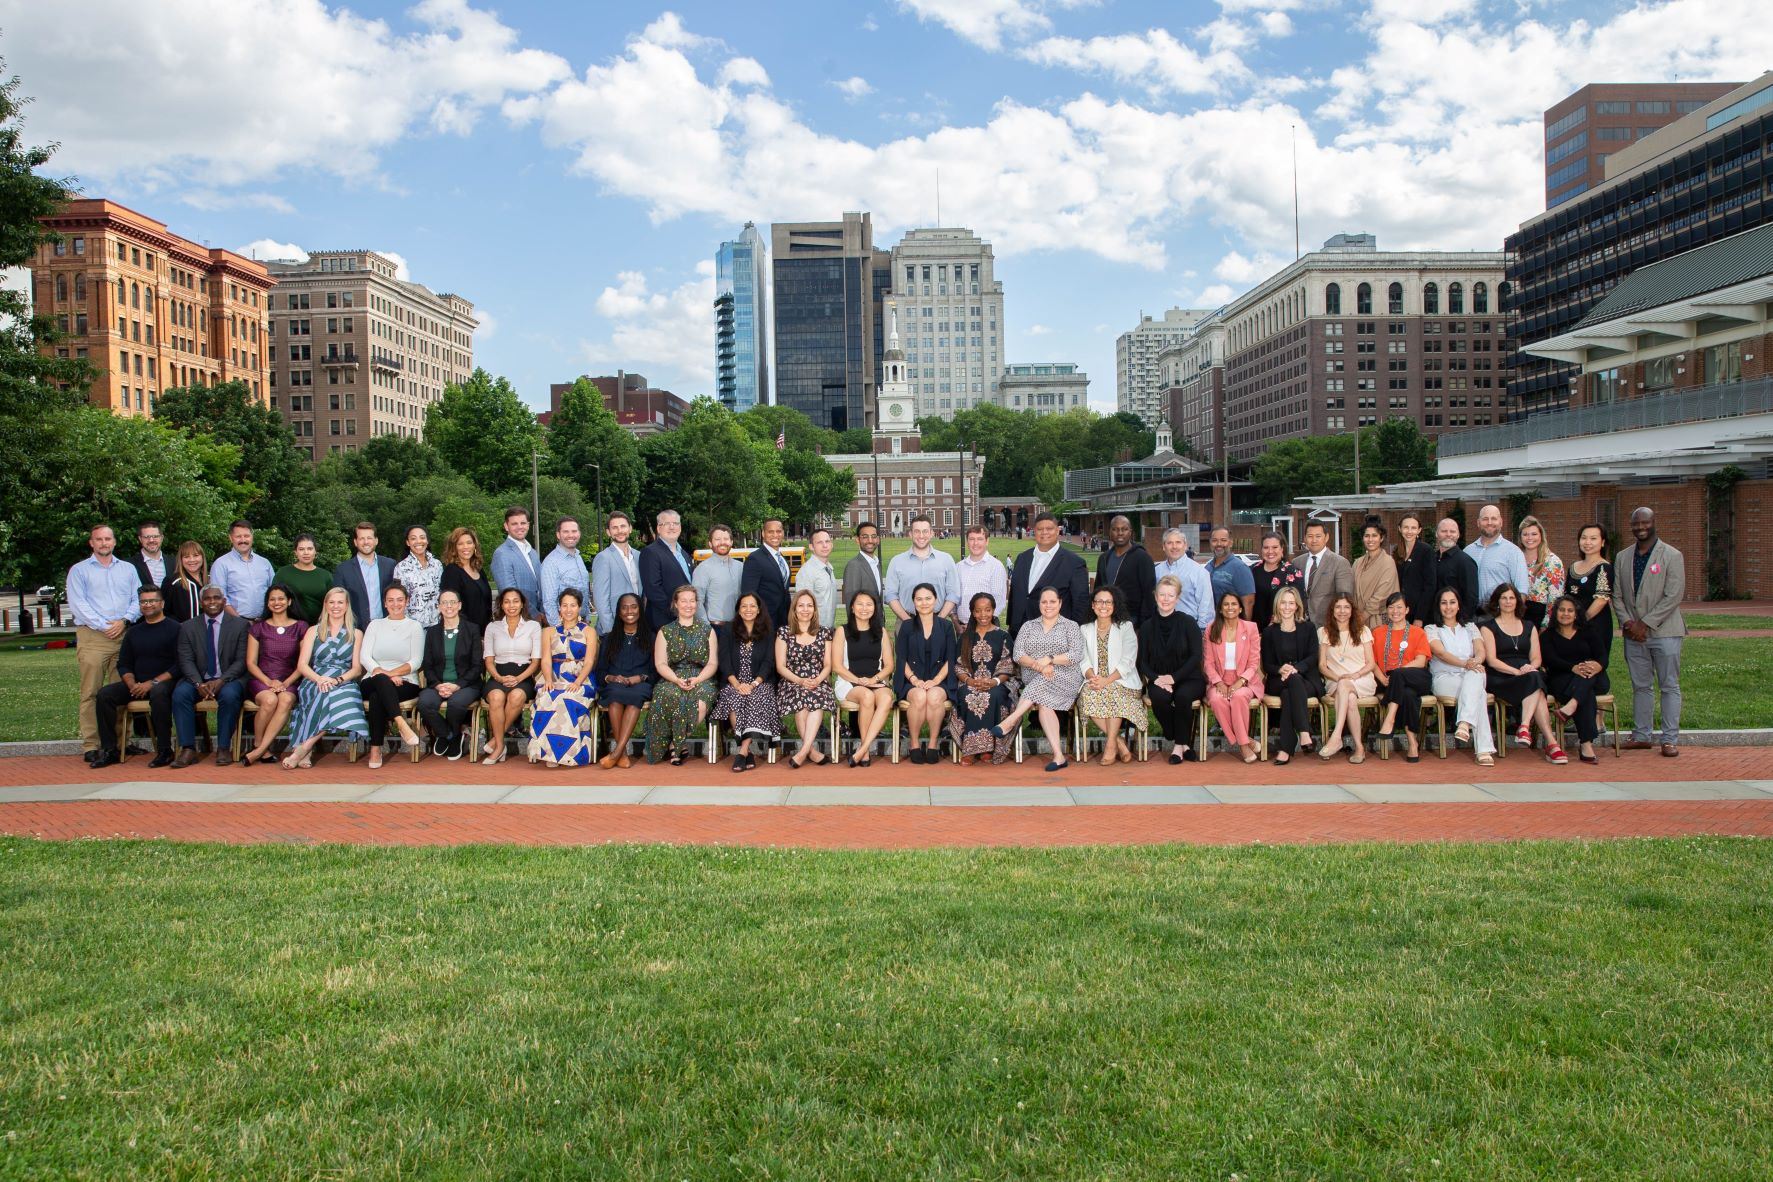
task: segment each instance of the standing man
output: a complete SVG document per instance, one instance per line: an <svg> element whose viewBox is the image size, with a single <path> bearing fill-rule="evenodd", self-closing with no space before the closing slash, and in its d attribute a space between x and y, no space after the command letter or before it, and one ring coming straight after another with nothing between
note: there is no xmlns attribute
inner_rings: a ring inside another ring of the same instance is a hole
<svg viewBox="0 0 1773 1182"><path fill-rule="evenodd" d="M1321 625L1329 619L1329 606L1334 596L1345 593L1353 597L1355 586L1352 564L1327 546L1328 528L1323 521L1311 521L1305 528L1306 551L1295 557L1294 566L1301 571L1303 592L1308 618L1314 624Z"/></svg>
<svg viewBox="0 0 1773 1182"><path fill-rule="evenodd" d="M68 604L75 626L79 680L79 725L84 759L91 765L101 754L100 727L96 710L98 693L111 678L127 626L141 617L137 594L142 579L134 566L114 555L116 540L111 525L100 523L89 531L90 556L69 569L66 580Z"/></svg>
<svg viewBox="0 0 1773 1182"><path fill-rule="evenodd" d="M1017 556L1012 567L1009 592L1008 627L1013 642L1022 624L1037 617L1039 592L1050 585L1061 597L1060 614L1082 625L1089 621L1091 613L1089 575L1083 559L1060 546L1059 520L1051 512L1041 512L1035 519L1032 530L1035 546Z"/></svg>
<svg viewBox="0 0 1773 1182"><path fill-rule="evenodd" d="M227 614L242 617L250 624L264 615L265 597L274 580L275 569L269 560L253 551L254 532L252 526L244 520L238 520L231 524L229 532L231 550L217 557L211 567L210 582L221 589L225 597Z"/></svg>
<svg viewBox="0 0 1773 1182"><path fill-rule="evenodd" d="M1229 528L1217 527L1211 533L1209 539L1213 557L1205 566L1211 580L1212 596L1215 607L1222 595L1229 592L1238 596L1242 604L1242 619L1252 619L1254 600L1254 578L1249 565L1232 553L1232 536Z"/></svg>
<svg viewBox="0 0 1773 1182"><path fill-rule="evenodd" d="M888 565L883 590L883 596L902 622L915 616L915 609L910 605L915 587L928 582L934 589L939 601L938 615L951 619L960 603L958 578L954 560L946 553L933 550L934 526L928 514L918 513L911 518L909 529L911 549L895 557Z"/></svg>
<svg viewBox="0 0 1773 1182"><path fill-rule="evenodd" d="M653 604L643 592L642 556L630 546L632 523L625 511L611 510L606 520L606 534L610 543L594 556L591 571L597 631L600 636L607 635L617 621L616 607L622 594L631 593L642 597L642 609L651 623ZM669 609L669 592L659 602Z"/></svg>
<svg viewBox="0 0 1773 1182"><path fill-rule="evenodd" d="M1496 504L1482 506L1478 518L1479 537L1465 548L1465 552L1476 564L1478 603L1472 606L1473 614L1483 614L1493 591L1504 584L1512 585L1524 601L1530 580L1528 568L1523 553L1516 544L1502 535L1502 512Z"/></svg>
<svg viewBox="0 0 1773 1182"><path fill-rule="evenodd" d="M680 513L672 509L664 509L655 516L654 541L639 553L639 572L645 609L650 625L656 631L675 618L670 601L672 592L680 586L692 585L693 559L680 543L682 528Z"/></svg>
<svg viewBox="0 0 1773 1182"><path fill-rule="evenodd" d="M1135 545L1130 520L1126 515L1117 515L1110 520L1109 531L1110 547L1098 557L1095 586L1099 588L1111 586L1118 587L1126 611L1137 631L1155 610L1154 596L1156 583L1155 564L1143 545Z"/></svg>
<svg viewBox="0 0 1773 1182"><path fill-rule="evenodd" d="M132 701L147 700L156 751L148 766L155 770L173 763L172 702L178 676L178 643L181 625L165 616L163 596L157 585L143 585L138 589L139 622L125 632L115 667L121 680L100 688L96 698L100 753L91 765L96 769L120 763L118 712Z"/></svg>
<svg viewBox="0 0 1773 1182"><path fill-rule="evenodd" d="M856 535L859 553L847 563L842 575L842 589L846 601L858 591L866 589L880 602L884 584L883 574L878 554L881 540L878 528L873 522L863 521L857 526Z"/></svg>
<svg viewBox="0 0 1773 1182"><path fill-rule="evenodd" d="M786 624L789 593L790 573L787 561L779 552L785 535L784 523L778 518L769 518L763 523L761 534L763 544L748 555L743 564L739 594L755 593L775 629L779 630Z"/></svg>
<svg viewBox="0 0 1773 1182"><path fill-rule="evenodd" d="M1636 546L1615 556L1614 565L1616 588L1614 599L1621 623L1625 655L1633 687L1633 734L1626 747L1636 750L1652 749L1653 685L1660 690L1662 731L1661 755L1677 757L1682 699L1679 679L1681 654L1686 631L1680 605L1685 593L1683 553L1658 538L1654 512L1646 506L1634 510L1629 521Z"/></svg>
<svg viewBox="0 0 1773 1182"><path fill-rule="evenodd" d="M556 529L557 545L541 563L541 608L549 624L558 627L560 621L558 600L560 592L569 587L578 591L581 605L590 598L590 581L588 568L578 550L582 530L576 518L568 516L560 519Z"/></svg>
<svg viewBox="0 0 1773 1182"><path fill-rule="evenodd" d="M352 535L353 556L338 566L333 573L333 586L346 590L350 600L354 625L360 630L367 629L369 623L383 615L383 591L394 578L395 561L377 554L378 538L376 527L371 522L361 521L354 527Z"/></svg>
<svg viewBox="0 0 1773 1182"><path fill-rule="evenodd" d="M796 573L793 586L795 592L808 591L815 597L819 624L827 629L834 626L838 595L837 575L829 560L835 541L829 529L817 527L809 535L810 556L805 559Z"/></svg>
<svg viewBox="0 0 1773 1182"><path fill-rule="evenodd" d="M140 576L142 585L158 588L162 585L168 572L167 562L162 552L163 532L159 522L147 521L138 526L138 539L141 549L140 553L130 560Z"/></svg>
<svg viewBox="0 0 1773 1182"><path fill-rule="evenodd" d="M710 624L717 626L728 624L733 618L743 570L742 564L731 556L733 537L731 526L716 524L710 528L709 538L712 554L694 567L691 582L698 593L699 611Z"/></svg>
<svg viewBox="0 0 1773 1182"><path fill-rule="evenodd" d="M1163 535L1165 560L1154 565L1154 579L1172 576L1181 581L1182 589L1175 610L1194 618L1204 631L1211 625L1217 610L1211 574L1188 551L1185 532L1180 528L1171 526Z"/></svg>
<svg viewBox="0 0 1773 1182"><path fill-rule="evenodd" d="M170 765L177 771L195 764L195 712L198 701L215 701L217 709L216 753L215 764L219 767L232 764L232 741L243 703L248 624L242 617L225 611L226 603L222 590L212 585L200 592L200 613L181 626L178 650L180 680L173 692L173 713L180 751Z"/></svg>
<svg viewBox="0 0 1773 1182"><path fill-rule="evenodd" d="M493 553L490 566L494 583L500 591L514 587L522 592L529 607L531 618L539 620L543 618L540 605L540 558L536 550L527 540L531 525L529 511L520 506L511 506L505 511L504 522L506 538Z"/></svg>
<svg viewBox="0 0 1773 1182"><path fill-rule="evenodd" d="M963 627L971 620L971 605L974 597L981 592L991 594L997 616L1001 617L1008 607L1008 574L1003 562L989 552L989 533L983 525L974 523L965 530L966 555L956 564L959 596L959 610L956 614L956 623Z"/></svg>
<svg viewBox="0 0 1773 1182"><path fill-rule="evenodd" d="M1446 587L1453 587L1459 594L1468 617L1475 615L1479 608L1477 563L1459 546L1460 530L1457 522L1450 517L1441 519L1437 524L1435 538L1436 542L1434 588L1434 600L1422 608L1430 622L1439 622L1438 597Z"/></svg>

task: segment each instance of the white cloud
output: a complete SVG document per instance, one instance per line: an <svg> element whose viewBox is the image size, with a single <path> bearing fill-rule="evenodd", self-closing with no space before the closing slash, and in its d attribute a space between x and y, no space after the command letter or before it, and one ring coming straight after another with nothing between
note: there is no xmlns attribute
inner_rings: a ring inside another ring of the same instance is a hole
<svg viewBox="0 0 1773 1182"><path fill-rule="evenodd" d="M1286 12L1272 11L1259 15L1258 24L1265 36L1276 38L1290 36L1294 30L1293 22Z"/></svg>
<svg viewBox="0 0 1773 1182"><path fill-rule="evenodd" d="M407 260L402 254L387 250L379 250L375 252L395 264L397 278L404 281L411 281L411 272Z"/></svg>
<svg viewBox="0 0 1773 1182"><path fill-rule="evenodd" d="M609 336L601 341L580 341L580 355L587 364L644 372L655 382L687 398L712 391L713 379L714 327L712 309L714 294L714 264L706 260L698 264L696 276L667 292L653 292L644 273L628 270L617 274L615 286L606 286L593 303L594 313L610 322Z"/></svg>
<svg viewBox="0 0 1773 1182"><path fill-rule="evenodd" d="M1216 308L1231 301L1243 288L1222 283L1207 286L1186 301L1189 306L1199 308Z"/></svg>
<svg viewBox="0 0 1773 1182"><path fill-rule="evenodd" d="M678 15L667 10L643 30L642 37L649 42L667 47L687 49L703 48L714 43L712 39L689 32Z"/></svg>
<svg viewBox="0 0 1773 1182"><path fill-rule="evenodd" d="M284 261L305 262L308 258L308 252L295 243L282 243L270 238L261 238L235 248L235 253L262 261Z"/></svg>
<svg viewBox="0 0 1773 1182"><path fill-rule="evenodd" d="M752 57L735 57L722 66L719 76L719 83L724 86L745 86L768 87L770 83L769 75L763 66Z"/></svg>
<svg viewBox="0 0 1773 1182"><path fill-rule="evenodd" d="M1050 29L1051 23L1038 0L967 0L957 3L952 0L899 0L900 7L913 13L921 21L942 24L964 39L982 48L994 51L1000 49L1006 39L1016 39Z"/></svg>
<svg viewBox="0 0 1773 1182"><path fill-rule="evenodd" d="M68 22L63 5L0 0L9 65L30 80L34 135L63 143L55 165L90 181L129 178L148 189L181 175L201 176L205 186L218 189L275 176L287 168L313 168L355 179L374 178L380 152L411 133L464 134L482 111L508 96L544 88L570 72L555 54L520 47L516 31L464 0L422 0L408 11L404 30L311 0L193 0L178 4L144 4L123 0L86 0L79 22Z"/></svg>
<svg viewBox="0 0 1773 1182"><path fill-rule="evenodd" d="M1234 250L1223 256L1212 272L1217 278L1238 284L1251 285L1273 273L1287 261L1282 257L1264 252L1253 258L1247 257L1238 251Z"/></svg>
<svg viewBox="0 0 1773 1182"><path fill-rule="evenodd" d="M850 100L857 100L873 92L873 88L862 76L854 76L840 81L832 81L830 84L841 92Z"/></svg>
<svg viewBox="0 0 1773 1182"><path fill-rule="evenodd" d="M1048 37L1018 50L1018 56L1039 64L1108 74L1116 80L1141 86L1153 92L1216 93L1228 83L1249 79L1251 73L1233 51L1244 43L1224 36L1214 36L1212 48L1204 55L1185 45L1165 29L1155 28L1141 34L1098 36L1083 40L1067 37Z"/></svg>
<svg viewBox="0 0 1773 1182"><path fill-rule="evenodd" d="M1027 335L1032 336L1050 335L1055 330L1044 324L1036 323L1030 325L1025 331Z"/></svg>
<svg viewBox="0 0 1773 1182"><path fill-rule="evenodd" d="M487 341L496 336L500 326L499 319L489 310L484 307L477 305L474 310L473 314L477 322L477 327L474 334L474 339L477 344Z"/></svg>
<svg viewBox="0 0 1773 1182"><path fill-rule="evenodd" d="M295 212L294 206L286 199L276 194L263 192L241 192L227 193L205 188L188 190L179 197L181 202L194 208L210 212L230 209L253 208L288 214Z"/></svg>

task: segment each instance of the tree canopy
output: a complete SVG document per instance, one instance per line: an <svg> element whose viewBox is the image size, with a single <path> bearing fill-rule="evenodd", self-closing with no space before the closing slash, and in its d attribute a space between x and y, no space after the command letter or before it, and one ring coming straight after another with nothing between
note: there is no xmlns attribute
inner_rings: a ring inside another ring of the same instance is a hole
<svg viewBox="0 0 1773 1182"><path fill-rule="evenodd" d="M466 382L447 385L440 400L428 406L423 436L455 470L490 492L502 492L529 487L533 453L542 451L545 441L533 412L525 405L507 379L476 369Z"/></svg>
<svg viewBox="0 0 1773 1182"><path fill-rule="evenodd" d="M1036 496L1040 470L1054 464L1063 470L1092 467L1148 456L1155 450L1155 433L1145 429L1136 416L1123 413L1103 416L1082 407L1060 414L1039 415L1033 411L1013 411L990 403L956 413L951 421L929 416L918 420L924 451L949 451L969 446L987 459L981 490L983 496Z"/></svg>
<svg viewBox="0 0 1773 1182"><path fill-rule="evenodd" d="M1287 505L1306 497L1362 492L1374 486L1430 479L1435 473L1433 446L1412 419L1392 418L1377 426L1361 429L1361 489L1355 487L1354 457L1355 437L1350 433L1291 439L1271 444L1253 466L1251 479L1263 501L1273 505Z"/></svg>
<svg viewBox="0 0 1773 1182"><path fill-rule="evenodd" d="M603 506L629 507L636 504L641 490L642 465L638 443L605 406L600 393L588 379L580 377L563 394L559 406L552 415L545 436L549 459L548 472L573 481L588 501L597 502L600 492Z"/></svg>

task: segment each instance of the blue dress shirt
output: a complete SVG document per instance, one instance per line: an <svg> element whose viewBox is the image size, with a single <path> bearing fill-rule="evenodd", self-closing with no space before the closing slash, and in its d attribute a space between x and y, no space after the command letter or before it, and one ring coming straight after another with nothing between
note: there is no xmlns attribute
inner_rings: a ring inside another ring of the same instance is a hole
<svg viewBox="0 0 1773 1182"><path fill-rule="evenodd" d="M137 621L141 616L136 592L140 586L140 575L132 563L114 555L108 564L101 563L96 556L91 556L70 568L67 577L68 604L77 625L102 631L114 620Z"/></svg>
<svg viewBox="0 0 1773 1182"><path fill-rule="evenodd" d="M265 613L265 597L273 582L275 569L269 560L249 551L247 558L242 559L237 551L231 549L211 563L210 582L222 590L229 606L240 616L252 619L262 618Z"/></svg>

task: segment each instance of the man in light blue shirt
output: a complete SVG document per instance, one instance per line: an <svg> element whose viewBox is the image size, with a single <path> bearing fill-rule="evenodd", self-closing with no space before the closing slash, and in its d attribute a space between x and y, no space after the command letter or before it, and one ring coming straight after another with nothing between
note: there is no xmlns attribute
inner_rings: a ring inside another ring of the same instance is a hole
<svg viewBox="0 0 1773 1182"><path fill-rule="evenodd" d="M127 625L141 618L137 592L142 582L135 565L115 556L116 535L109 524L99 524L88 533L91 556L70 568L67 575L67 597L75 628L80 692L78 721L84 758L90 763L101 754L96 702L99 690L110 681Z"/></svg>
<svg viewBox="0 0 1773 1182"><path fill-rule="evenodd" d="M1493 504L1482 507L1478 517L1479 537L1464 549L1477 566L1479 603L1472 608L1476 614L1487 614L1489 598L1495 589L1505 584L1513 585L1524 601L1529 582L1529 572L1523 553L1517 545L1502 535L1502 515L1499 507Z"/></svg>
<svg viewBox="0 0 1773 1182"><path fill-rule="evenodd" d="M973 597L982 592L991 595L995 606L994 614L1001 618L1008 608L1008 574L1003 562L989 552L989 534L983 525L973 524L965 533L966 554L956 565L960 619L971 622Z"/></svg>
<svg viewBox="0 0 1773 1182"><path fill-rule="evenodd" d="M560 620L558 598L562 590L570 586L580 592L581 604L591 599L589 572L577 548L581 537L581 527L575 518L564 516L556 526L557 545L541 563L541 588L542 608L549 623L558 627Z"/></svg>
<svg viewBox="0 0 1773 1182"><path fill-rule="evenodd" d="M539 620L544 618L541 610L540 557L537 551L526 539L531 526L529 512L518 505L506 509L505 520L506 539L494 552L491 563L493 581L500 591L514 587L523 593L531 618Z"/></svg>
<svg viewBox="0 0 1773 1182"><path fill-rule="evenodd" d="M836 573L829 560L834 544L830 530L819 526L809 534L810 554L805 557L794 578L793 591L797 594L803 590L812 594L815 600L819 626L828 628L834 625L838 594Z"/></svg>
<svg viewBox="0 0 1773 1182"><path fill-rule="evenodd" d="M239 519L230 526L231 551L217 557L211 567L210 582L224 592L227 613L255 622L264 615L266 594L272 585L275 569L268 559L253 552L254 530L248 522Z"/></svg>
<svg viewBox="0 0 1773 1182"><path fill-rule="evenodd" d="M1173 527L1165 531L1163 538L1165 560L1154 564L1156 581L1168 576L1176 577L1183 587L1175 609L1190 616L1204 629L1211 624L1215 610L1212 577L1205 567L1188 553L1185 533L1181 528Z"/></svg>
<svg viewBox="0 0 1773 1182"><path fill-rule="evenodd" d="M928 583L934 588L939 601L938 613L945 618L952 617L960 601L958 577L954 561L948 554L931 549L934 533L933 524L926 514L917 514L910 520L911 549L895 557L888 566L883 593L888 603L902 621L915 616L915 609L909 606L913 591L920 584Z"/></svg>

